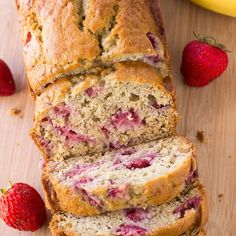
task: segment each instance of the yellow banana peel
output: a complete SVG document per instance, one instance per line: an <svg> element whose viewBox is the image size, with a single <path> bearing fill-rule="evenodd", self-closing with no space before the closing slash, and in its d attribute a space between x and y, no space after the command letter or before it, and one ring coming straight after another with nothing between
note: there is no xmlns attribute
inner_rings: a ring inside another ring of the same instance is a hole
<svg viewBox="0 0 236 236"><path fill-rule="evenodd" d="M192 0L190 1L202 7L219 13L230 16L235 17L236 17L236 0Z"/></svg>

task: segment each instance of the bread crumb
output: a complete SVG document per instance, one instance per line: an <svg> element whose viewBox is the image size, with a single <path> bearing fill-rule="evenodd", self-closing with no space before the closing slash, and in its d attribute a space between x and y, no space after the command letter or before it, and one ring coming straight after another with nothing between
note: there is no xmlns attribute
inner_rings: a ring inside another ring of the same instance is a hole
<svg viewBox="0 0 236 236"><path fill-rule="evenodd" d="M219 195L218 193L218 198L221 203L222 200L224 195L221 193Z"/></svg>
<svg viewBox="0 0 236 236"><path fill-rule="evenodd" d="M13 108L9 110L8 109L8 114L14 116L20 115L20 118L22 116L21 111L21 110L17 108Z"/></svg>
<svg viewBox="0 0 236 236"><path fill-rule="evenodd" d="M204 143L206 140L205 132L203 131L199 131L198 129L197 134L196 136L198 140L202 143Z"/></svg>

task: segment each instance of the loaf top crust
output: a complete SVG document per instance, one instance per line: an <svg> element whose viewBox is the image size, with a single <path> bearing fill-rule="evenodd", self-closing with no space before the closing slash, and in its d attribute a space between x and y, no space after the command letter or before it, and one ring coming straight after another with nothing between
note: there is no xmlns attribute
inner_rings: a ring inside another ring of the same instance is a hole
<svg viewBox="0 0 236 236"><path fill-rule="evenodd" d="M107 66L119 61L127 61L148 60L148 57L154 57L158 55L158 60L162 65L161 73L163 77L168 76L169 72L167 64L169 60L166 50L166 45L164 31L159 8L158 0L89 0L18 0L19 17L21 26L21 32L24 55L28 79L31 87L35 94L40 94L44 87L55 79L71 74L79 73L88 69L98 67ZM154 36L156 43L149 38ZM148 38L148 33L153 34Z"/></svg>

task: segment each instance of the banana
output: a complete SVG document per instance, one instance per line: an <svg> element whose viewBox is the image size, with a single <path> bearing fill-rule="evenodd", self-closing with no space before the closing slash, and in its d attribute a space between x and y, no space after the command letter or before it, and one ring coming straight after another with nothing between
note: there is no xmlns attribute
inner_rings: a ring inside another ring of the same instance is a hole
<svg viewBox="0 0 236 236"><path fill-rule="evenodd" d="M213 11L230 16L235 17L236 17L236 0L192 0L190 1L200 6Z"/></svg>

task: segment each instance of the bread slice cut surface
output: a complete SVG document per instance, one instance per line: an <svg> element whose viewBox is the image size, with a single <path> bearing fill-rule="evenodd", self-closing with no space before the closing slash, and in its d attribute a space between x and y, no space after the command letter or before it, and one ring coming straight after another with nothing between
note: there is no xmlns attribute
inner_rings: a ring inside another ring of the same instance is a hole
<svg viewBox="0 0 236 236"><path fill-rule="evenodd" d="M86 156L73 158L63 161L51 161L47 163L43 176L43 183L50 209L54 211L60 210L77 215L96 215L105 212L118 210L133 207L140 207L145 208L148 206L161 204L174 198L189 184L197 177L196 173L195 150L192 144L188 142L185 138L176 136L169 138L111 152L102 155Z"/></svg>
<svg viewBox="0 0 236 236"><path fill-rule="evenodd" d="M42 151L44 156L54 159L70 157L96 153L134 145L145 142L169 136L175 134L178 117L175 106L175 99L173 94L166 90L163 80L160 78L153 67L140 63L121 63L114 66L113 70L108 69L104 71L99 75L93 75L68 78L59 81L48 87L46 91L37 98L36 103L36 112L34 125L31 134L36 143Z"/></svg>

